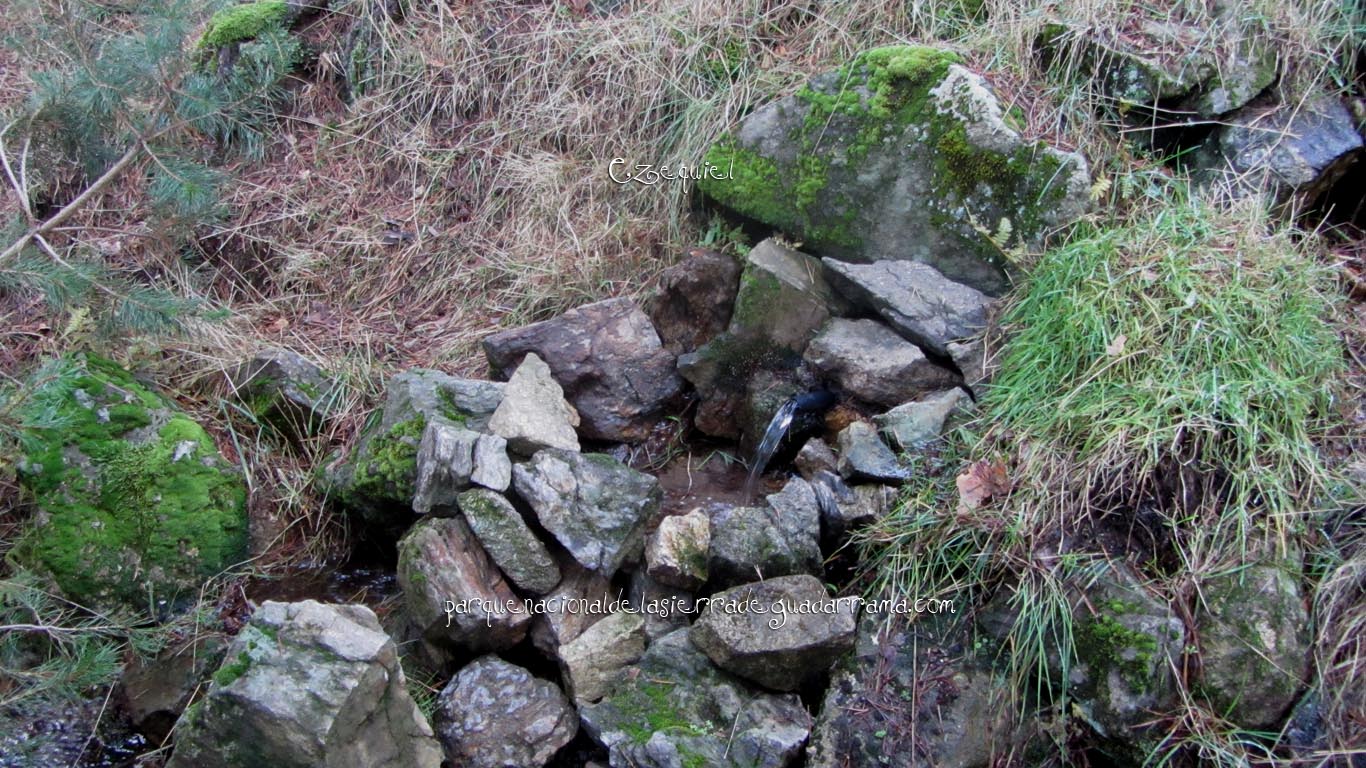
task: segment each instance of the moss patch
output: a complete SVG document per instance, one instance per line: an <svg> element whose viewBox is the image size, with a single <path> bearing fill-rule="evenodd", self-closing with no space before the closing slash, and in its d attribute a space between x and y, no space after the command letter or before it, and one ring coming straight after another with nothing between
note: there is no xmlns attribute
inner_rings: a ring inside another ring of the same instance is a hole
<svg viewBox="0 0 1366 768"><path fill-rule="evenodd" d="M385 433L376 435L367 442L362 455L357 462L352 483L347 490L347 502L352 503L367 501L390 501L406 505L411 499L416 477L416 459L417 449L426 426L426 417L419 414L395 425Z"/></svg>
<svg viewBox="0 0 1366 768"><path fill-rule="evenodd" d="M258 0L258 1L224 8L213 15L201 41L201 47L218 47L256 38L269 28L282 26L288 14L288 6L285 0Z"/></svg>

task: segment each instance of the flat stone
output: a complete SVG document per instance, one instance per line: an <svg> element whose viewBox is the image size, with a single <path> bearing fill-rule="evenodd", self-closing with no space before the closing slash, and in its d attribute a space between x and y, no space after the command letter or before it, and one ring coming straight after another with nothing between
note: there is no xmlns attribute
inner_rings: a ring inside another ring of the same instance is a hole
<svg viewBox="0 0 1366 768"><path fill-rule="evenodd" d="M559 583L561 575L555 560L512 504L502 495L488 489L473 489L459 495L458 504L461 513L485 550L501 570L517 587L534 594L548 593Z"/></svg>
<svg viewBox="0 0 1366 768"><path fill-rule="evenodd" d="M550 368L535 353L528 353L508 382L503 400L489 421L489 431L506 439L510 448L525 455L529 455L543 448L559 448L574 451L579 450L578 436L574 429L579 423L579 415L565 399L561 387L553 378Z"/></svg>
<svg viewBox="0 0 1366 768"><path fill-rule="evenodd" d="M928 359L922 350L882 324L871 320L850 320L838 318L829 321L807 347L804 357L812 366L837 382L847 392L867 402L884 406L894 406L916 398L927 392L955 385L960 380L956 374Z"/></svg>
<svg viewBox="0 0 1366 768"><path fill-rule="evenodd" d="M949 279L929 265L900 261L880 261L867 264L850 264L827 258L822 260L832 283L857 306L875 312L900 335L929 351L942 356L948 356L948 343L971 337L984 329L994 300L983 292Z"/></svg>
<svg viewBox="0 0 1366 768"><path fill-rule="evenodd" d="M473 455L473 468L470 478L470 482L501 493L507 490L511 484L512 463L507 452L507 441L500 436L489 434L481 434L475 444Z"/></svg>
<svg viewBox="0 0 1366 768"><path fill-rule="evenodd" d="M904 403L873 419L876 424L903 452L921 449L940 438L949 415L970 399L963 390L955 388L932 393L916 400Z"/></svg>
<svg viewBox="0 0 1366 768"><path fill-rule="evenodd" d="M436 731L450 759L464 768L505 768L509 766L544 766L558 750L572 740L578 729L577 712L554 683L536 678L524 669L492 656L482 656L464 668L445 686L438 698L435 719Z"/></svg>
<svg viewBox="0 0 1366 768"><path fill-rule="evenodd" d="M839 473L847 479L861 479L892 483L906 482L911 476L910 469L903 465L881 439L873 425L863 421L855 421L840 432L837 438L838 462Z"/></svg>

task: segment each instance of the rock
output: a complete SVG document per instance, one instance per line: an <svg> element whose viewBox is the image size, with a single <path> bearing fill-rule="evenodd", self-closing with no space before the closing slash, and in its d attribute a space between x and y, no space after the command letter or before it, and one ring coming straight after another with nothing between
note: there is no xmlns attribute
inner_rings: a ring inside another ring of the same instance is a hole
<svg viewBox="0 0 1366 768"><path fill-rule="evenodd" d="M1273 564L1260 564L1202 581L1196 607L1195 630L1198 635L1201 659L1201 678L1198 689L1208 698L1213 711L1248 730L1274 729L1308 679L1311 622L1299 587L1299 576Z"/></svg>
<svg viewBox="0 0 1366 768"><path fill-rule="evenodd" d="M919 348L876 321L833 319L824 326L821 332L807 347L804 357L809 364L837 382L847 392L867 402L888 407L916 398L926 392L954 385L959 381L957 375L929 360Z"/></svg>
<svg viewBox="0 0 1366 768"><path fill-rule="evenodd" d="M902 451L911 451L923 448L940 437L950 413L970 399L962 389L956 388L933 393L918 400L904 403L873 419L876 424Z"/></svg>
<svg viewBox="0 0 1366 768"><path fill-rule="evenodd" d="M561 543L580 564L610 577L624 562L639 557L643 543L645 527L661 503L662 493L657 480L602 454L583 455L571 451L549 449L539 452L528 462L514 467L513 482L516 491L534 510L542 526Z"/></svg>
<svg viewBox="0 0 1366 768"><path fill-rule="evenodd" d="M558 655L567 688L577 702L591 702L599 700L609 689L623 668L639 659L645 650L647 639L644 620L639 613L625 611L612 614L594 623L572 641L559 647Z"/></svg>
<svg viewBox="0 0 1366 768"><path fill-rule="evenodd" d="M545 610L536 614L531 632L532 641L536 648L551 658L557 656L560 646L571 642L595 622L619 609L622 597L607 578L596 572L585 569L570 558L561 567L562 579L553 591L544 597Z"/></svg>
<svg viewBox="0 0 1366 768"><path fill-rule="evenodd" d="M220 664L228 642L216 635L206 635L168 648L151 659L136 657L122 669L119 684L119 697L124 712L133 726L152 741L160 741L167 736L199 687Z"/></svg>
<svg viewBox="0 0 1366 768"><path fill-rule="evenodd" d="M317 365L295 352L283 349L262 350L230 374L229 382L236 396L258 417L267 421L283 433L296 439L313 434L329 418L336 403L338 384L324 373Z"/></svg>
<svg viewBox="0 0 1366 768"><path fill-rule="evenodd" d="M719 586L741 584L759 579L798 574L819 574L824 572L819 544L820 530L820 513L815 493L809 484L798 478L792 478L780 493L770 495L763 507L720 507L712 510L712 537L709 561L710 580Z"/></svg>
<svg viewBox="0 0 1366 768"><path fill-rule="evenodd" d="M751 389L762 373L793 369L801 362L800 354L813 335L842 304L826 282L818 261L768 238L748 253L728 331L691 353L680 356L677 370L696 388L700 400L694 424L702 431L715 436L735 438L748 431L751 437L765 426L746 412L747 402L754 399Z"/></svg>
<svg viewBox="0 0 1366 768"><path fill-rule="evenodd" d="M535 678L524 669L492 656L483 656L466 666L449 682L438 697L434 719L437 733L451 762L465 768L504 768L508 766L545 766L558 750L572 740L578 729L577 714L568 700L553 683Z"/></svg>
<svg viewBox="0 0 1366 768"><path fill-rule="evenodd" d="M943 636L937 627L928 629L924 620L888 635L873 632L882 620L867 616L861 622L856 653L835 675L825 694L807 752L808 768L841 768L852 765L884 765L933 766L937 768L990 768L996 755L1009 755L1018 739L1010 724L1010 707L1003 704L1002 693L1007 683L992 674L989 663L950 649L958 640Z"/></svg>
<svg viewBox="0 0 1366 768"><path fill-rule="evenodd" d="M811 728L811 718L795 694L777 695L757 691L733 676L716 669L703 654L688 641L689 630L679 630L654 642L637 665L623 673L600 702L579 708L584 730L609 750L612 768L673 768L697 766L717 766L733 768L782 768L794 764Z"/></svg>
<svg viewBox="0 0 1366 768"><path fill-rule="evenodd" d="M512 463L507 453L507 441L498 435L481 434L475 443L473 459L473 469L470 479L472 483L500 492L506 491L511 484Z"/></svg>
<svg viewBox="0 0 1366 768"><path fill-rule="evenodd" d="M828 259L823 260L834 285L857 305L878 313L890 326L907 339L938 355L948 356L948 343L973 336L985 328L993 300L985 294L969 286L953 282L928 265L894 261L883 261L866 264L848 264Z"/></svg>
<svg viewBox="0 0 1366 768"><path fill-rule="evenodd" d="M1165 711L1176 702L1178 686L1173 670L1178 669L1185 644L1184 628L1167 603L1152 596L1127 566L1101 564L1095 566L1090 583L1073 584L1072 634L1076 657L1068 679L1077 711L1100 735L1118 739L1139 737L1143 725L1153 721L1153 713Z"/></svg>
<svg viewBox="0 0 1366 768"><path fill-rule="evenodd" d="M531 618L483 549L465 521L459 518L427 518L414 525L399 542L397 575L406 610L427 639L438 644L453 645L475 652L504 650L513 646L525 636Z"/></svg>
<svg viewBox="0 0 1366 768"><path fill-rule="evenodd" d="M210 435L169 400L149 389L113 362L92 356L73 355L48 362L26 386L27 397L12 404L12 424L61 424L60 428L21 427L17 471L37 506L32 525L7 555L14 561L51 577L70 601L94 609L119 607L162 614L196 598L203 583L246 558L248 538L245 484L231 463L223 459Z"/></svg>
<svg viewBox="0 0 1366 768"><path fill-rule="evenodd" d="M416 481L416 458L419 445L429 420L439 417L456 426L476 432L485 430L492 415L502 400L505 384L456 378L438 371L423 369L409 369L391 378L386 385L386 399L377 418L372 417L345 461L331 463L324 477L330 494L348 506L366 522L402 529L409 521L411 516L395 516L394 510L411 508Z"/></svg>
<svg viewBox="0 0 1366 768"><path fill-rule="evenodd" d="M979 337L971 340L947 343L947 350L951 360L958 369L963 378L963 384L979 399L984 393L984 386L989 384L996 367L994 358L988 352L985 341Z"/></svg>
<svg viewBox="0 0 1366 768"><path fill-rule="evenodd" d="M665 271L661 277L659 292L645 308L665 347L675 355L693 351L726 329L730 321L739 282L740 267L732 257L713 251L694 249L686 259Z"/></svg>
<svg viewBox="0 0 1366 768"><path fill-rule="evenodd" d="M169 768L254 768L258 766L327 766L331 768L439 768L443 753L429 725L409 695L395 646L369 608L358 605L324 605L311 600L298 603L265 602L233 641L207 695L181 719Z"/></svg>
<svg viewBox="0 0 1366 768"><path fill-rule="evenodd" d="M810 481L815 474L822 471L835 471L837 466L836 456L825 441L819 438L810 438L799 451L794 461L795 466L803 478Z"/></svg>
<svg viewBox="0 0 1366 768"><path fill-rule="evenodd" d="M583 435L591 439L617 441L642 440L660 417L666 405L679 394L683 385L674 368L674 355L664 349L651 321L630 299L618 298L579 307L551 320L489 336L482 342L491 367L497 373L504 374L530 352L542 358L581 418ZM547 447L570 447L556 444Z"/></svg>
<svg viewBox="0 0 1366 768"><path fill-rule="evenodd" d="M840 432L837 438L838 462L839 474L848 479L866 479L881 482L901 483L911 478L911 472L882 441L872 425L864 421L855 421Z"/></svg>
<svg viewBox="0 0 1366 768"><path fill-rule="evenodd" d="M480 437L480 433L461 428L441 417L431 417L426 423L415 460L416 468L412 506L415 511L425 514L431 512L434 507L449 507L454 505L458 494L469 486L474 467L473 456L476 443Z"/></svg>
<svg viewBox="0 0 1366 768"><path fill-rule="evenodd" d="M647 543L646 558L649 576L663 583L688 590L696 590L707 580L708 555L711 537L710 520L703 510L697 509L685 515L670 516L663 519Z"/></svg>
<svg viewBox="0 0 1366 768"><path fill-rule="evenodd" d="M981 78L958 65L959 57L949 51L913 46L890 46L864 52L839 70L818 75L796 93L748 114L734 135L724 137L706 154L705 161L730 172L730 177L700 180L698 189L726 207L801 239L813 253L851 262L910 260L928 264L952 279L996 296L1007 288L1009 265L979 227L995 230L1008 218L1016 242L1037 246L1046 230L1073 221L1085 211L1090 186L1084 159L1022 138L1007 123L1001 106Z"/></svg>
<svg viewBox="0 0 1366 768"><path fill-rule="evenodd" d="M644 618L646 637L653 641L680 628L689 626L696 611L696 599L691 592L664 584L650 577L645 571L637 570L631 576L629 599L632 608Z"/></svg>
<svg viewBox="0 0 1366 768"><path fill-rule="evenodd" d="M578 436L574 429L580 422L578 413L565 399L560 385L554 380L550 369L536 353L527 353L508 382L504 398L489 423L489 431L506 439L511 449L528 456L543 448L559 448L572 451L579 451Z"/></svg>
<svg viewBox="0 0 1366 768"><path fill-rule="evenodd" d="M1321 98L1303 105L1244 109L1227 118L1200 150L1196 163L1209 170L1208 176L1231 179L1239 189L1253 193L1267 189L1284 199L1292 196L1304 203L1312 203L1334 184L1362 155L1363 141L1348 110L1336 99Z"/></svg>
<svg viewBox="0 0 1366 768"><path fill-rule="evenodd" d="M548 593L559 583L561 575L554 558L523 519L521 515L504 496L487 489L473 489L459 495L458 504L461 513L484 549L505 575L518 587L534 594Z"/></svg>
<svg viewBox="0 0 1366 768"><path fill-rule="evenodd" d="M827 672L839 655L853 649L859 605L852 598L832 599L818 579L803 574L770 579L737 587L713 596L692 627L690 638L718 667L777 691L793 691Z"/></svg>
<svg viewBox="0 0 1366 768"><path fill-rule="evenodd" d="M879 519L895 506L898 494L894 487L876 484L848 486L838 474L825 470L820 470L811 477L810 484L816 493L824 533L828 540L838 541L857 528L867 525Z"/></svg>

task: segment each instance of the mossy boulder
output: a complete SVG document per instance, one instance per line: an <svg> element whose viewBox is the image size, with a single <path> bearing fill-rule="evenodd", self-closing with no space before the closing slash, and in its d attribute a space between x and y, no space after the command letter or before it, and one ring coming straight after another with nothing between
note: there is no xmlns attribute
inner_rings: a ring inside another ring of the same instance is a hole
<svg viewBox="0 0 1366 768"><path fill-rule="evenodd" d="M170 402L111 361L91 356L74 356L55 361L37 374L20 416L25 424L19 468L23 484L34 495L38 509L33 530L19 542L11 556L21 563L50 575L71 601L96 607L125 606L159 613L196 594L202 583L245 557L247 541L246 490L240 475L225 461L204 429Z"/></svg>
<svg viewBox="0 0 1366 768"><path fill-rule="evenodd" d="M207 48L216 48L253 39L273 28L284 28L289 22L292 14L290 4L284 0L259 0L225 7L212 16L202 37L200 45Z"/></svg>
<svg viewBox="0 0 1366 768"><path fill-rule="evenodd" d="M1024 139L1007 123L1002 108L982 78L962 67L956 53L927 47L893 46L869 50L838 70L817 76L798 92L752 113L736 130L713 145L705 159L720 172L698 183L705 195L736 212L779 229L803 241L814 253L844 261L913 260L929 264L951 279L997 296L1008 287L1011 268L1001 248L983 229L1004 237L1009 221L1010 243L1038 244L1045 230L1078 218L1086 207L1089 184L1086 163L1080 156Z"/></svg>

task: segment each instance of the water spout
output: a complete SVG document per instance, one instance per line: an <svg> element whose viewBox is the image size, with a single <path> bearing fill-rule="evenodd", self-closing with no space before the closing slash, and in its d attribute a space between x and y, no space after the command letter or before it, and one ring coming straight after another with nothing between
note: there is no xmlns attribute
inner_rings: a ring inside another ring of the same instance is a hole
<svg viewBox="0 0 1366 768"><path fill-rule="evenodd" d="M798 398L793 398L778 408L767 427L763 435L750 468L743 495L747 504L752 500L757 481L769 462L789 428L799 407Z"/></svg>

